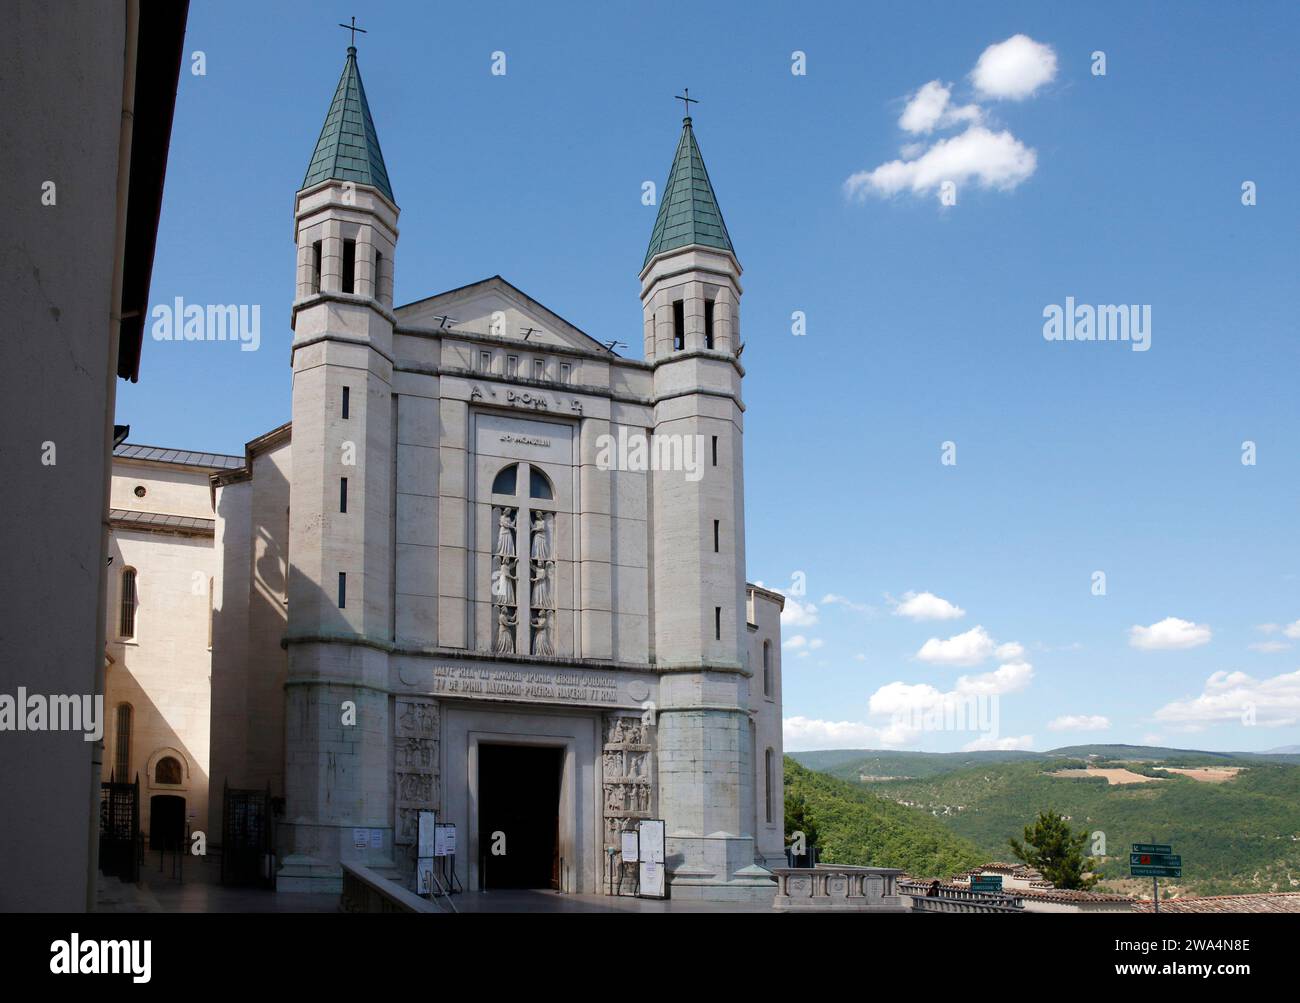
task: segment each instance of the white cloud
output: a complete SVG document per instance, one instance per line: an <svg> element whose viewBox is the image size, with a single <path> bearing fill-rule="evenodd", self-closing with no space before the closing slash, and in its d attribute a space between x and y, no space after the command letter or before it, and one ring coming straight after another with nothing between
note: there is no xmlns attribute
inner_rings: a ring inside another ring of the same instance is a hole
<svg viewBox="0 0 1300 1003"><path fill-rule="evenodd" d="M995 671L974 676L962 676L957 680L955 691L960 696L985 696L1002 695L1022 690L1028 686L1033 677L1033 668L1028 662L1018 661L1001 665Z"/></svg>
<svg viewBox="0 0 1300 1003"><path fill-rule="evenodd" d="M1021 658L1025 651L1024 646L1017 642L1009 642L999 646L995 652L995 656L1001 660L1007 661Z"/></svg>
<svg viewBox="0 0 1300 1003"><path fill-rule="evenodd" d="M1017 34L1002 42L991 45L984 50L970 76L979 94L988 98L1021 100L1030 96L1041 87L1055 78L1057 70L1057 57L1051 46L1036 41L1023 34Z"/></svg>
<svg viewBox="0 0 1300 1003"><path fill-rule="evenodd" d="M1011 190L1033 175L1036 169L1036 152L1017 140L1009 131L993 132L982 126L972 126L958 136L936 141L928 150L914 159L889 161L871 170L855 172L845 182L845 191L850 198L865 199L867 195L892 196L906 189L917 195L937 190L945 182L953 182L959 188L971 181L986 189Z"/></svg>
<svg viewBox="0 0 1300 1003"><path fill-rule="evenodd" d="M1266 641L1248 644L1248 649L1263 653L1275 653L1290 650L1293 646L1288 643L1280 641Z"/></svg>
<svg viewBox="0 0 1300 1003"><path fill-rule="evenodd" d="M1130 646L1144 650L1177 650L1197 647L1210 642L1213 633L1208 625L1200 624L1174 617L1168 617L1148 627L1136 625L1130 628Z"/></svg>
<svg viewBox="0 0 1300 1003"><path fill-rule="evenodd" d="M916 621L957 619L965 616L965 610L946 600L927 591L919 593L908 590L899 601L889 600L894 603L894 615L904 616Z"/></svg>
<svg viewBox="0 0 1300 1003"><path fill-rule="evenodd" d="M1056 718L1047 725L1048 729L1054 731L1100 731L1109 730L1110 722L1107 717L1100 715L1065 715Z"/></svg>
<svg viewBox="0 0 1300 1003"><path fill-rule="evenodd" d="M830 605L839 605L857 612L862 613L872 612L870 605L855 602L844 596L832 593L827 593L821 600L821 605L825 606Z"/></svg>
<svg viewBox="0 0 1300 1003"><path fill-rule="evenodd" d="M1033 675L1032 666L1023 662L1005 664L992 672L958 678L953 690L944 692L929 684L913 684L895 681L877 689L868 700L868 717L889 718L888 723L879 726L862 722L839 721L835 722L796 717L784 720L786 749L854 748L869 747L896 748L914 744L923 734L921 723L929 713L941 720L954 719L956 730L972 731L991 725L996 732L996 701L983 704L983 718L978 709L972 710L972 698L996 697L1028 687ZM1020 748L1030 741L1029 736L1001 741L992 733L982 737L980 741L1017 743L1006 747Z"/></svg>
<svg viewBox="0 0 1300 1003"><path fill-rule="evenodd" d="M1296 620L1282 628L1282 631L1285 636L1292 639L1300 639L1300 620Z"/></svg>
<svg viewBox="0 0 1300 1003"><path fill-rule="evenodd" d="M955 106L951 104L951 89L936 79L927 83L911 96L899 120L900 126L905 132L930 134L936 127L944 127L963 122L979 122L982 117L981 109L976 105Z"/></svg>
<svg viewBox="0 0 1300 1003"><path fill-rule="evenodd" d="M810 602L805 603L792 596L786 596L783 610L780 618L782 627L804 627L816 625L819 619L817 607Z"/></svg>
<svg viewBox="0 0 1300 1003"><path fill-rule="evenodd" d="M878 748L885 744L881 730L861 722L819 720L796 716L783 720L783 741L786 752L842 748Z"/></svg>
<svg viewBox="0 0 1300 1003"><path fill-rule="evenodd" d="M1271 634L1276 632L1282 628L1277 623L1265 623L1257 625L1255 629L1266 634Z"/></svg>
<svg viewBox="0 0 1300 1003"><path fill-rule="evenodd" d="M824 644L824 639L816 638L809 641L809 648L812 650L820 649Z"/></svg>
<svg viewBox="0 0 1300 1003"><path fill-rule="evenodd" d="M942 691L929 684L912 684L896 680L877 689L868 700L869 714L881 716L915 715L919 712L934 711L965 704L971 697L989 697L1005 695L1026 688L1034 676L1031 664L1020 662L1001 666L992 672L960 677L951 691Z"/></svg>
<svg viewBox="0 0 1300 1003"><path fill-rule="evenodd" d="M1168 703L1156 711L1155 718L1171 725L1186 728L1198 728L1220 723L1245 723L1249 716L1260 726L1290 726L1300 721L1300 670L1264 679L1257 679L1243 672L1218 671L1209 677L1200 695Z"/></svg>
<svg viewBox="0 0 1300 1003"><path fill-rule="evenodd" d="M977 626L966 632L943 640L936 638L928 639L915 656L920 660L934 664L964 666L976 665L985 660L994 653L995 643L982 626Z"/></svg>
<svg viewBox="0 0 1300 1003"><path fill-rule="evenodd" d="M1032 751L1034 738L1030 735L1015 737L983 736L963 746L962 751L971 752L975 751L1006 750L1023 750Z"/></svg>
<svg viewBox="0 0 1300 1003"><path fill-rule="evenodd" d="M782 643L782 649L797 650L805 647L808 642L806 637L801 634L797 634L791 636Z"/></svg>

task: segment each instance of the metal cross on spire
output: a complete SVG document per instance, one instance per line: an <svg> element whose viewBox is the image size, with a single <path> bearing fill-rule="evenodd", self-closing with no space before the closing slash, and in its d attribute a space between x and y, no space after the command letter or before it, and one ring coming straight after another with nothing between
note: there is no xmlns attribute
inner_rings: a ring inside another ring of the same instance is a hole
<svg viewBox="0 0 1300 1003"><path fill-rule="evenodd" d="M356 19L355 16L351 16L351 25L341 23L337 26L347 29L351 31L351 46L355 48L355 34L358 32L367 33L366 29L357 27L355 23Z"/></svg>
<svg viewBox="0 0 1300 1003"><path fill-rule="evenodd" d="M677 95L675 98L684 102L685 117L689 119L690 115L689 103L699 103L698 99L693 99L689 97L689 88L684 88L684 92L683 95Z"/></svg>

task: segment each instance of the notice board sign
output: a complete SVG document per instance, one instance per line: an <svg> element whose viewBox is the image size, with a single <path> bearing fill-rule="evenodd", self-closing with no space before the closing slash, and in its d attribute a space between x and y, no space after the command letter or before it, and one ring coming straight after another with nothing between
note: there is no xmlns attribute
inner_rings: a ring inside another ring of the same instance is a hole
<svg viewBox="0 0 1300 1003"><path fill-rule="evenodd" d="M640 821L637 831L639 850L638 856L639 874L639 897L664 898L666 894L666 884L664 867L665 855L665 824L663 820L648 819Z"/></svg>
<svg viewBox="0 0 1300 1003"><path fill-rule="evenodd" d="M621 857L622 863L638 863L638 834L634 831L624 831L620 834L621 838Z"/></svg>
<svg viewBox="0 0 1300 1003"><path fill-rule="evenodd" d="M456 828L454 824L437 824L435 831L435 849L434 856L439 857L456 856Z"/></svg>
<svg viewBox="0 0 1300 1003"><path fill-rule="evenodd" d="M430 858L435 856L436 830L436 813L431 810L421 810L418 814L417 858Z"/></svg>

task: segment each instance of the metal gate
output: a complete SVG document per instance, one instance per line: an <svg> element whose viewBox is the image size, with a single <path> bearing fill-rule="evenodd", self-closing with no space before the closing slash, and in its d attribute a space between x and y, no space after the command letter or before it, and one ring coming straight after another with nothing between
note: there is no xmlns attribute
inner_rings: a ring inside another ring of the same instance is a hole
<svg viewBox="0 0 1300 1003"><path fill-rule="evenodd" d="M115 876L126 882L136 883L139 878L139 777L133 782L101 782L99 852L99 869L105 876Z"/></svg>
<svg viewBox="0 0 1300 1003"><path fill-rule="evenodd" d="M223 789L223 818L221 860L221 879L223 884L247 886L274 887L274 863L271 859L272 847L272 818L270 788L263 790L230 788L227 784Z"/></svg>

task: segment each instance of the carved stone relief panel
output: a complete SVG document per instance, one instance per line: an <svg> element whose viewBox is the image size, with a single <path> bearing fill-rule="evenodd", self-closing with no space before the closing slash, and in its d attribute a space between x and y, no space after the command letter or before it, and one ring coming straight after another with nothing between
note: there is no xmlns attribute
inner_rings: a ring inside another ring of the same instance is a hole
<svg viewBox="0 0 1300 1003"><path fill-rule="evenodd" d="M412 845L417 841L418 811L435 810L440 806L440 787L438 746L440 734L440 707L434 698L403 696L396 700L394 735L395 787L395 806L396 814L394 843Z"/></svg>
<svg viewBox="0 0 1300 1003"><path fill-rule="evenodd" d="M648 730L639 717L623 714L609 714L604 717L604 739L601 758L603 789L604 837L606 847L619 847L620 833L633 827L637 820L653 817L655 805L652 762L653 748Z"/></svg>

